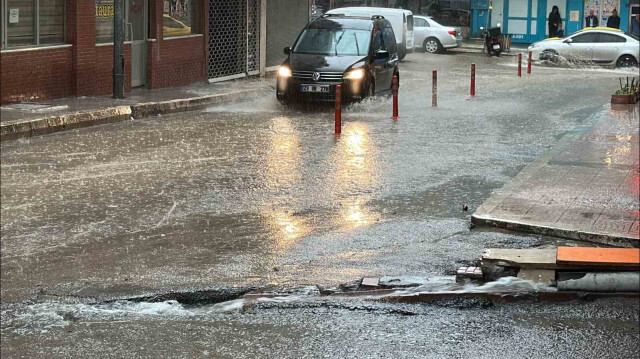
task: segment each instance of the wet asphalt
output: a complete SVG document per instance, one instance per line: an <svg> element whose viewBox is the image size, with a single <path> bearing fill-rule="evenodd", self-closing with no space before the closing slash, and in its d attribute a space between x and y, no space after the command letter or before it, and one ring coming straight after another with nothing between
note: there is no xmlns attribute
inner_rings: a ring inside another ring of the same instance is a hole
<svg viewBox="0 0 640 359"><path fill-rule="evenodd" d="M100 126L2 143L2 276L3 318L17 318L23 311L34 312L2 325L2 353L17 357L159 357L173 352L175 357L472 357L587 357L618 357L638 353L638 300L602 300L574 305L540 304L468 307L411 305L407 310L418 315L397 314L389 309L400 305L371 304L375 309L356 309L363 303L315 307L311 304L274 305L238 313L208 313L203 320L163 314L150 318L136 314L80 313L58 326L61 308L47 310L29 305L44 299L124 297L172 290L187 291L214 285L248 286L313 284L327 287L366 276L389 275L439 276L453 273L458 266L478 258L486 247L543 247L566 243L555 239L470 228L470 214L487 198L568 132L574 130L595 113L603 111L620 78L638 73L590 68L550 68L534 66L532 76L517 77L516 57L492 58L471 54L429 55L416 52L401 65L400 120L391 121L391 100L385 96L345 108L342 136L334 137L332 108L284 108L276 102L272 83L261 95L205 110ZM432 69L439 69L438 108L431 108L430 78ZM469 65L477 63L477 97L469 98ZM39 330L20 330L25 317Z"/></svg>

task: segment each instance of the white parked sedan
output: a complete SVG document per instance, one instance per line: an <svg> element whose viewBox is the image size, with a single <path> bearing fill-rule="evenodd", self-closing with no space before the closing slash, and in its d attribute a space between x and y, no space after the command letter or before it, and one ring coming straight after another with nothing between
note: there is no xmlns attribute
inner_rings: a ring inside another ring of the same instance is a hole
<svg viewBox="0 0 640 359"><path fill-rule="evenodd" d="M448 27L442 25L433 20L431 17L421 16L414 16L414 35L416 48L421 46L425 52L434 53L440 52L444 49L460 47L462 42L462 38L460 28Z"/></svg>
<svg viewBox="0 0 640 359"><path fill-rule="evenodd" d="M592 62L598 64L619 67L628 67L637 66L640 58L638 36L616 29L601 27L584 29L564 38L550 38L533 44L528 48L532 53L532 59L556 61L559 56L569 61L576 62Z"/></svg>

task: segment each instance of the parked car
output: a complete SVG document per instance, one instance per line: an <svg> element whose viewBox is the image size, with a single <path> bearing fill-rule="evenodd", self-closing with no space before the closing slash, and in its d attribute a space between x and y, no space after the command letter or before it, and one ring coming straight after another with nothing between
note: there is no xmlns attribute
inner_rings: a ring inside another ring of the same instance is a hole
<svg viewBox="0 0 640 359"><path fill-rule="evenodd" d="M393 75L399 76L397 43L391 23L381 16L367 17L355 17L340 15L325 15L309 23L300 33L293 46L283 49L287 57L278 70L276 97L283 104L299 101L334 101L336 85L342 85L342 98L344 102L357 101L376 94L390 92L392 88Z"/></svg>
<svg viewBox="0 0 640 359"><path fill-rule="evenodd" d="M630 33L626 33L618 29L602 27L584 29L564 38L550 38L533 44L528 48L532 53L533 59L556 61L561 57L572 62L592 62L598 64L619 67L634 67L639 65L640 54L638 37Z"/></svg>
<svg viewBox="0 0 640 359"><path fill-rule="evenodd" d="M461 31L459 27L450 27L442 26L430 17L422 16L414 16L414 32L416 47L421 47L425 52L434 53L442 52L443 50L451 48L460 47L462 43Z"/></svg>
<svg viewBox="0 0 640 359"><path fill-rule="evenodd" d="M408 10L387 8L365 7L347 7L343 8L339 8L328 11L327 14L342 14L348 16L362 16L371 18L373 16L382 16L391 23L394 31L397 43L399 59L402 60L409 53L413 52L415 44L414 37L414 24L412 12Z"/></svg>

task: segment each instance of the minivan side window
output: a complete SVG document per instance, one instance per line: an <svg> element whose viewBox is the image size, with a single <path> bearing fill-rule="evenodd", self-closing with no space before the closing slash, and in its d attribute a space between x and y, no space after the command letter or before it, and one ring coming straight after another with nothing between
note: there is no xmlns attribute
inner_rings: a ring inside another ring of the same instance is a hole
<svg viewBox="0 0 640 359"><path fill-rule="evenodd" d="M383 47L383 37L382 39L383 34L381 30L382 29L376 29L376 30L374 38L374 53L382 49Z"/></svg>
<svg viewBox="0 0 640 359"><path fill-rule="evenodd" d="M384 43L387 51L392 54L398 53L397 52L397 46L395 36L392 28L391 25L387 25L383 30Z"/></svg>

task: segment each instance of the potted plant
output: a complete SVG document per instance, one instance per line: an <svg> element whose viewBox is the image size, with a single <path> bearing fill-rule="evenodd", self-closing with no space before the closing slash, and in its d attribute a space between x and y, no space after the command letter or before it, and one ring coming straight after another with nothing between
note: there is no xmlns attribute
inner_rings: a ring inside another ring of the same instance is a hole
<svg viewBox="0 0 640 359"><path fill-rule="evenodd" d="M611 104L633 104L637 102L640 98L640 91L639 84L640 86L640 81L636 81L635 77L633 77L630 84L627 76L624 86L622 80L623 79L619 79L620 85L620 89L615 92L611 98Z"/></svg>

